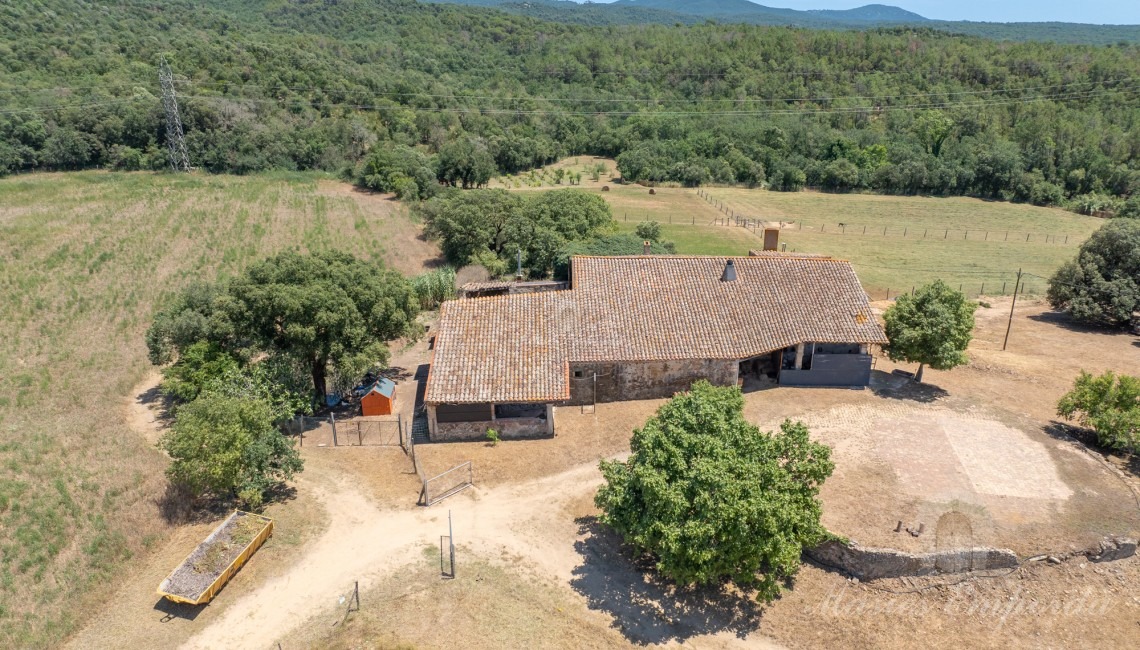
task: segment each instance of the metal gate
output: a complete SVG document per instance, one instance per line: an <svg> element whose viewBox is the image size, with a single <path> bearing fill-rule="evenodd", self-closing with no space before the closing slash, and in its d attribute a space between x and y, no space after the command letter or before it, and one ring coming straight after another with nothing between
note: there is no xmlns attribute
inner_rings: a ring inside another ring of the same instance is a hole
<svg viewBox="0 0 1140 650"><path fill-rule="evenodd" d="M349 420L332 420L333 446L394 446L405 447L405 441L404 423L401 415L397 415L393 418L378 419L374 418L356 418Z"/></svg>

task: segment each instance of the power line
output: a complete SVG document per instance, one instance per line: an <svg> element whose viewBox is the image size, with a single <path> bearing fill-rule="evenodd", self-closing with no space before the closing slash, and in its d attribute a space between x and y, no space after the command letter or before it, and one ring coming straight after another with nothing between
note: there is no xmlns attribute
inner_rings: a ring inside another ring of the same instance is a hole
<svg viewBox="0 0 1140 650"><path fill-rule="evenodd" d="M427 108L404 105L387 105L357 104L346 102L304 102L311 107L340 107L358 110L385 111L407 110L425 112L466 114L470 113L489 114L524 115L630 116L637 115L682 116L731 116L804 115L854 113L882 111L927 110L942 108L990 106L1024 104L1046 101L1063 101L1088 98L1110 94L1137 90L1137 85L1123 88L1089 91L1002 100L954 103L944 102L895 106L840 107L811 109L793 108L746 110L675 111L614 110L602 111L567 111L548 109L515 109L495 107L433 107ZM200 100L260 103L282 103L290 100L282 99L252 98L223 96L193 95L186 97ZM532 101L546 101L542 98L528 98Z"/></svg>
<svg viewBox="0 0 1140 650"><path fill-rule="evenodd" d="M75 108L83 108L107 106L124 104L145 99L150 100L151 98L134 97L127 99L122 99L106 101L92 102L69 104L61 104L38 107L0 110L0 114L40 113Z"/></svg>
<svg viewBox="0 0 1140 650"><path fill-rule="evenodd" d="M1135 91L1140 85L1134 84L1110 89L1095 89L1030 97L982 100L971 102L940 102L894 106L870 106L815 108L784 108L737 110L677 110L657 111L635 110L592 110L518 109L489 106L449 107L417 107L404 104L390 105L365 104L345 102L303 102L310 107L337 107L365 111L409 111L425 113L528 115L619 116L650 115L684 117L795 115L817 115L893 111L914 111L947 108L997 106L1033 103L1047 101L1067 101ZM127 99L52 105L0 110L0 114L41 113L77 108L89 108L124 104L149 98L133 97ZM236 97L223 95L186 95L185 98L207 101L223 101L274 104L291 101L288 99ZM501 98L484 97L499 102L522 101L545 102L559 100L539 97ZM628 101L632 103L644 100L627 100L613 99L596 101Z"/></svg>
<svg viewBox="0 0 1140 650"><path fill-rule="evenodd" d="M537 101L553 103L612 103L623 102L638 103L650 101L660 104L760 103L831 102L839 100L884 100L917 97L942 97L1007 93L1103 84L1103 81L1089 81L1014 88L1002 88L962 91L943 91L870 96L862 95L840 95L804 97L767 98L763 97L689 99L691 98L621 97L583 98L545 97L525 95L510 97L487 95L439 94L416 92L378 91L307 86L265 86L253 84L232 85L225 82L195 82L187 80L180 83L203 89L216 86L259 89L268 93L283 90L329 94L363 95L381 97L417 98L490 101ZM1128 77L1111 81L1119 84L1132 83L1136 78ZM1096 90L1111 91L1115 88L1072 90L1068 92L1088 92Z"/></svg>

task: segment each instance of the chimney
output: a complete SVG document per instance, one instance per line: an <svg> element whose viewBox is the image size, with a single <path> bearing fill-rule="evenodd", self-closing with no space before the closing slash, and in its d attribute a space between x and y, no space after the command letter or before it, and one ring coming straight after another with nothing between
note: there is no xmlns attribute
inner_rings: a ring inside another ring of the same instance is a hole
<svg viewBox="0 0 1140 650"><path fill-rule="evenodd" d="M735 281L737 278L736 270L732 259L728 259L724 268L721 279L722 282L728 282Z"/></svg>
<svg viewBox="0 0 1140 650"><path fill-rule="evenodd" d="M777 228L764 228L763 245L763 251L776 251L779 246L779 236L780 230Z"/></svg>
<svg viewBox="0 0 1140 650"><path fill-rule="evenodd" d="M643 255L652 255L651 251L652 243L649 241L643 241Z"/></svg>

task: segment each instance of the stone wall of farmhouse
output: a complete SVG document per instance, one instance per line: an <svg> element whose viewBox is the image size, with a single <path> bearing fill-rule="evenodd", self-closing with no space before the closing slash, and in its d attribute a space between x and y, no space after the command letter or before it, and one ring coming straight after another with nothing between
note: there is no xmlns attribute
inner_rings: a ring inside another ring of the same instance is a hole
<svg viewBox="0 0 1140 650"><path fill-rule="evenodd" d="M597 402L603 403L608 402L672 397L675 393L687 391L693 382L703 378L715 385L727 386L736 385L738 377L738 362L734 360L697 360L584 363L570 363L570 398L566 403L570 405L591 404L594 400L594 373L597 373Z"/></svg>
<svg viewBox="0 0 1140 650"><path fill-rule="evenodd" d="M434 441L485 441L487 429L495 429L503 440L533 438L554 437L548 418L511 418L492 421L464 422L447 423L437 421L434 432L429 437Z"/></svg>

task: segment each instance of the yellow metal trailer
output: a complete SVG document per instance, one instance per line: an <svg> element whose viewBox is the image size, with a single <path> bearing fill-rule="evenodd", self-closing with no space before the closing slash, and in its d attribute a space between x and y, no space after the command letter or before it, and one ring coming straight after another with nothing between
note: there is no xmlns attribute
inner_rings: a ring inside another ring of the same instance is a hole
<svg viewBox="0 0 1140 650"><path fill-rule="evenodd" d="M157 594L174 602L196 605L209 602L270 536L273 530L273 519L259 515L236 510L215 529L158 587Z"/></svg>

